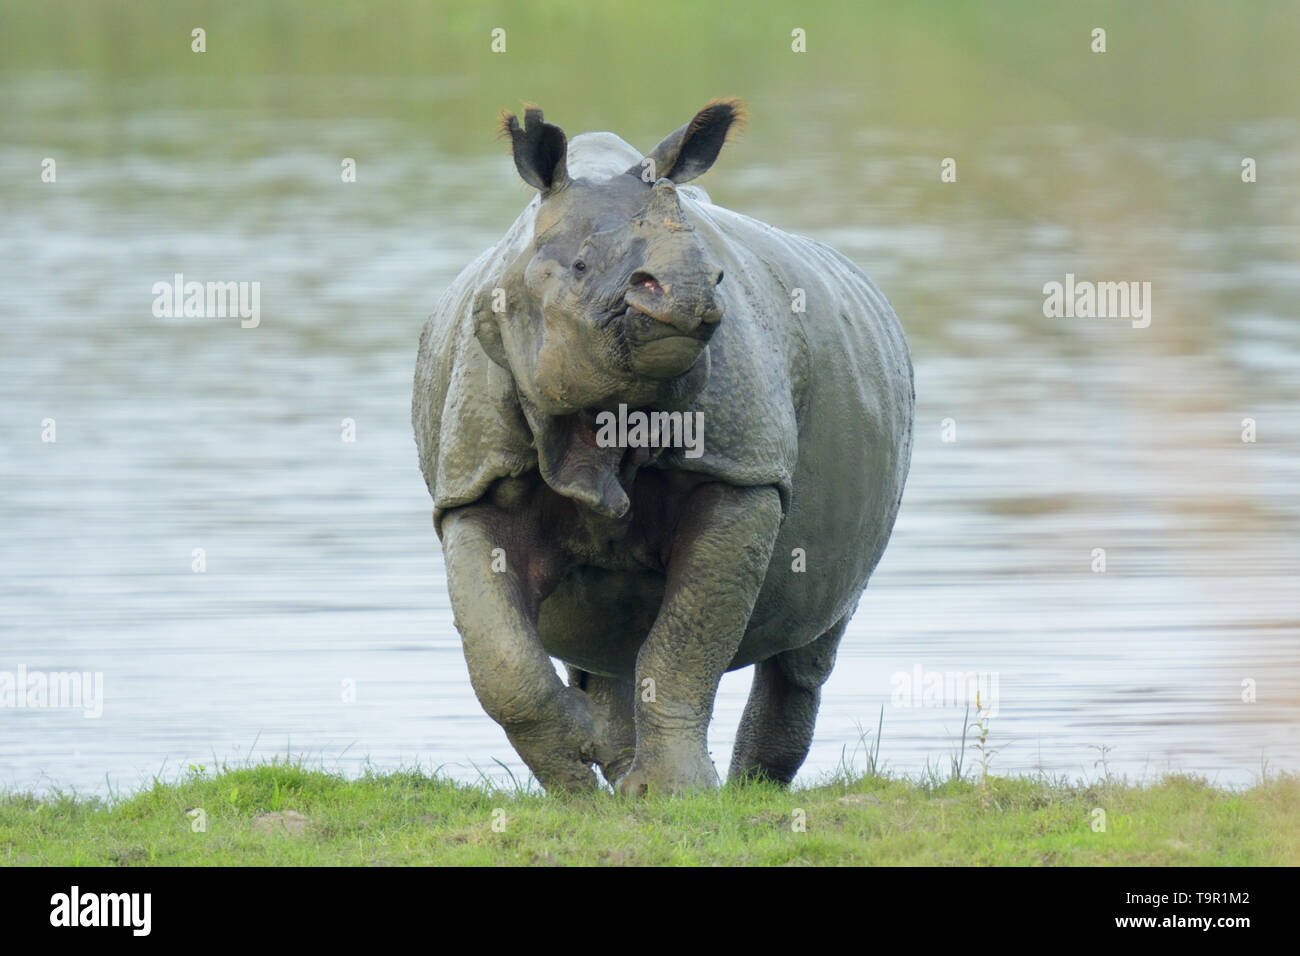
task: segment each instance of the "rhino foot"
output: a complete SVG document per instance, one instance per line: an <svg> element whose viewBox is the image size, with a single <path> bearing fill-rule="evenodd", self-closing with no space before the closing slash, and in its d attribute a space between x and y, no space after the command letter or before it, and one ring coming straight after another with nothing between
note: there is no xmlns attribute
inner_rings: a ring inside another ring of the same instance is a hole
<svg viewBox="0 0 1300 956"><path fill-rule="evenodd" d="M718 773L705 752L690 759L648 765L638 760L634 760L631 767L614 785L615 792L620 795L638 797L651 793L679 793L717 789L719 785Z"/></svg>

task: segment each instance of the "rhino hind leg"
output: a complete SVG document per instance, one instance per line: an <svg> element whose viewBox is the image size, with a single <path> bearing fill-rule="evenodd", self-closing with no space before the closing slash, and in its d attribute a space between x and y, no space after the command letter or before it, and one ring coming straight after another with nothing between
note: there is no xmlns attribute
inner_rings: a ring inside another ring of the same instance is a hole
<svg viewBox="0 0 1300 956"><path fill-rule="evenodd" d="M751 690L738 732L729 773L730 780L768 780L784 785L789 784L806 758L811 743L820 702L820 692L835 663L837 649L848 620L848 615L808 645L778 654L755 665Z"/></svg>
<svg viewBox="0 0 1300 956"><path fill-rule="evenodd" d="M566 664L570 687L581 689L587 696L597 735L603 744L603 753L608 755L598 765L606 781L612 784L628 770L635 755L636 737L634 717L634 684L630 681L591 673Z"/></svg>

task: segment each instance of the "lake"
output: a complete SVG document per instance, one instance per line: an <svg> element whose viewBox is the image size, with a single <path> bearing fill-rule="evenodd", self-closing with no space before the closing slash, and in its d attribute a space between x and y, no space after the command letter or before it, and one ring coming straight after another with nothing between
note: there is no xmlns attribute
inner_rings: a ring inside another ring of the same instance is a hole
<svg viewBox="0 0 1300 956"><path fill-rule="evenodd" d="M223 64L220 10L212 7L208 59L190 73L189 23L160 7L117 61L94 38L95 16L56 39L15 18L0 82L0 306L0 671L102 673L102 712L0 706L0 789L126 791L195 766L290 755L348 774L416 765L467 781L527 776L501 730L482 712L468 684L410 427L411 381L420 326L455 273L502 233L531 196L493 135L496 110L535 97L569 134L609 127L644 150L718 93L747 99L751 125L700 183L719 204L832 244L863 267L892 300L910 340L916 372L917 426L912 471L893 539L845 636L801 781L865 760L880 725L879 760L899 773L946 772L975 713L942 675L983 674L993 772L1150 779L1173 770L1241 786L1270 771L1300 771L1300 115L1274 89L1290 69L1270 61L1267 23L1220 32L1210 4L1184 5L1160 51L1160 11L1110 9L1111 36L1141 32L1151 59L1137 64L1113 44L1106 79L1088 80L1087 22L965 17L929 41L924 14L890 13L888 38L831 41L835 20L808 35L843 52L845 64L800 65L786 29L756 41L752 23L720 42L737 67L695 65L668 79L644 112L627 76L588 98L577 77L540 71L541 26L525 20L500 68L486 50L493 9L431 22L415 5L396 4L394 18L308 29L252 19L253 44ZM184 279L260 283L260 320L156 317L154 285ZM1149 322L1045 315L1045 283L1073 281L1149 282ZM1223 43L1230 82L1218 92L1189 77L1161 93L1138 80L1200 39ZM747 670L724 678L709 742L724 772L749 682ZM578 50L617 25L597 19L549 41ZM309 40L326 36L344 63L315 73ZM264 49L268 36L300 37L281 64ZM1075 32L1070 59L1050 46L1048 26ZM447 55L443 62L401 35L405 24ZM1038 52L1026 52L1017 31L1040 29ZM1244 157L1257 161L1258 181L1242 182Z"/></svg>

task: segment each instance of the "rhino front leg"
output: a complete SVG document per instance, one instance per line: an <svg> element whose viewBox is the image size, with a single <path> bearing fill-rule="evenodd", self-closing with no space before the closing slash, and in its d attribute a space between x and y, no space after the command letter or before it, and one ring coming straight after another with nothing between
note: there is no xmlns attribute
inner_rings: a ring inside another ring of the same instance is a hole
<svg viewBox="0 0 1300 956"><path fill-rule="evenodd" d="M473 505L448 512L442 521L442 537L450 596L473 688L486 713L502 726L516 751L547 790L589 790L599 785L590 763L613 759L601 744L586 694L579 688L565 686L556 673L535 629L540 598L538 581L547 571L535 537L517 526L518 518L490 505ZM504 550L505 565L502 571L500 559Z"/></svg>
<svg viewBox="0 0 1300 956"><path fill-rule="evenodd" d="M719 778L707 751L707 731L720 678L735 656L762 586L782 516L778 491L770 486L740 488L718 483L699 485L688 502L672 540L663 605L637 657L635 706L636 748L633 764L615 786L620 793L638 795L651 790L670 792L717 787Z"/></svg>

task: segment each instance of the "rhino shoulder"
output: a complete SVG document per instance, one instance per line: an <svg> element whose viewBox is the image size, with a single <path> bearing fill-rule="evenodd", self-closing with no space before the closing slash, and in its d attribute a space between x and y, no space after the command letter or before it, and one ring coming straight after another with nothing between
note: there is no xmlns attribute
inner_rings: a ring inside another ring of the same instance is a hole
<svg viewBox="0 0 1300 956"><path fill-rule="evenodd" d="M487 252L463 271L440 299L422 331L412 399L412 420L423 476L434 501L435 528L446 510L477 501L498 478L518 476L536 465L536 457L511 374L490 359L475 335L475 310L488 307L500 247Z"/></svg>

